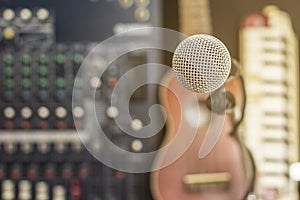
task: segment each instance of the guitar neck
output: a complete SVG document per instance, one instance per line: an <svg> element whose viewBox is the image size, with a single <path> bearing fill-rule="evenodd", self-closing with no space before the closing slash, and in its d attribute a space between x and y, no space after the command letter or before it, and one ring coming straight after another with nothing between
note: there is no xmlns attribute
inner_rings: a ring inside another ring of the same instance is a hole
<svg viewBox="0 0 300 200"><path fill-rule="evenodd" d="M211 34L212 32L211 18L209 0L180 0L178 1L179 9L179 30L183 33L187 35L190 35L202 33Z"/></svg>

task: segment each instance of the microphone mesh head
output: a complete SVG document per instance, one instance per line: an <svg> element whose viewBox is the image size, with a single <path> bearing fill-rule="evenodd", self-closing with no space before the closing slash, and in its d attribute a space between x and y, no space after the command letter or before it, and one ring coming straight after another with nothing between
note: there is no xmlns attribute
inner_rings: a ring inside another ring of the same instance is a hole
<svg viewBox="0 0 300 200"><path fill-rule="evenodd" d="M228 50L224 44L218 39L212 36L204 34L197 34L199 35L194 35L187 38L180 43L176 49L173 56L172 65L176 76L178 80L183 86L192 91L199 93L204 93L211 92L217 89L224 84L228 77L230 73L231 65L231 59L230 54Z"/></svg>

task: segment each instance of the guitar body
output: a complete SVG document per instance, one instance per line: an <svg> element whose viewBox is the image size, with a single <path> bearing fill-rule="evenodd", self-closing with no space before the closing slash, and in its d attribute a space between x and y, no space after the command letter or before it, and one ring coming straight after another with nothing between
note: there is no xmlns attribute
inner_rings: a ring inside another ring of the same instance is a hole
<svg viewBox="0 0 300 200"><path fill-rule="evenodd" d="M244 146L239 141L238 135L234 133L241 117L235 121L234 112L230 112L226 114L225 121L221 134L216 144L210 153L203 159L199 159L199 150L204 141L205 136L208 128L211 113L207 108L205 102L209 94L197 94L197 102L192 102L190 96L196 94L184 88L178 81L172 73L168 73L162 82L168 87L160 87L160 93L161 103L165 108L167 115L167 128L164 140L162 146L171 144L167 151L162 154L157 155L155 165L158 166L162 163L181 147L172 145L172 139L178 134L178 130L182 130L179 126L185 126L184 131L187 132L196 130L196 135L193 142L185 152L174 162L166 167L152 173L151 179L153 195L156 200L241 200L246 197L253 180L253 166L250 155ZM210 174L212 173L227 173L231 177L226 187L206 187L190 191L184 183L183 177L190 174ZM241 114L244 107L244 93L241 79L236 78L229 81L225 86L226 91L232 93L235 99L235 109L240 109ZM180 103L191 107L182 109L176 96L171 90L175 91L176 95L178 93L185 99L180 99ZM199 118L198 128L193 121L194 118ZM193 113L196 109L200 110Z"/></svg>

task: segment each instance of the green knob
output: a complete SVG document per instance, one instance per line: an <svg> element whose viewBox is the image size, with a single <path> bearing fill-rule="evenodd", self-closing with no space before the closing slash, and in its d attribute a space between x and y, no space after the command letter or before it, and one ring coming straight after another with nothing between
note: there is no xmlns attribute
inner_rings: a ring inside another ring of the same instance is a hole
<svg viewBox="0 0 300 200"><path fill-rule="evenodd" d="M22 57L22 63L28 65L26 64L30 64L31 60L31 56L28 54L24 54Z"/></svg>
<svg viewBox="0 0 300 200"><path fill-rule="evenodd" d="M41 88L47 88L49 84L48 80L46 78L42 78L38 80L40 81L38 83Z"/></svg>
<svg viewBox="0 0 300 200"><path fill-rule="evenodd" d="M82 88L83 84L83 80L79 78L76 78L74 82L74 87L78 88Z"/></svg>
<svg viewBox="0 0 300 200"><path fill-rule="evenodd" d="M57 78L55 83L58 88L63 88L65 85L65 80L62 78Z"/></svg>
<svg viewBox="0 0 300 200"><path fill-rule="evenodd" d="M81 64L83 62L84 58L81 54L77 53L75 53L73 57L73 60L75 64Z"/></svg>
<svg viewBox="0 0 300 200"><path fill-rule="evenodd" d="M25 66L21 68L21 72L24 77L26 77L30 76L31 72L31 69L27 66Z"/></svg>
<svg viewBox="0 0 300 200"><path fill-rule="evenodd" d="M14 61L14 57L10 54L8 54L4 56L4 60L5 64L10 65L12 65Z"/></svg>
<svg viewBox="0 0 300 200"><path fill-rule="evenodd" d="M31 84L31 80L27 79L23 79L22 82L22 87L27 89L31 87L32 83Z"/></svg>
<svg viewBox="0 0 300 200"><path fill-rule="evenodd" d="M45 54L41 54L39 58L39 62L42 64L46 64L47 63L49 59L47 55Z"/></svg>
<svg viewBox="0 0 300 200"><path fill-rule="evenodd" d="M39 75L42 76L46 76L48 72L48 68L45 66L40 66L38 72L39 70Z"/></svg>
<svg viewBox="0 0 300 200"><path fill-rule="evenodd" d="M4 73L6 77L12 77L14 74L13 68L11 67L7 67L4 69Z"/></svg>
<svg viewBox="0 0 300 200"><path fill-rule="evenodd" d="M63 54L59 54L56 56L56 60L57 64L64 64L65 60L65 56Z"/></svg>
<svg viewBox="0 0 300 200"><path fill-rule="evenodd" d="M7 81L6 79L4 83L7 89L13 89L15 85L15 83L13 79L7 79Z"/></svg>

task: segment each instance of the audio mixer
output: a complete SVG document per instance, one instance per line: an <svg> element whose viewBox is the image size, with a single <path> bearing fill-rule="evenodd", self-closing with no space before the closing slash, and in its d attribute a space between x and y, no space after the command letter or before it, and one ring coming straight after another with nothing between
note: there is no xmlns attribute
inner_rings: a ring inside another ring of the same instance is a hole
<svg viewBox="0 0 300 200"><path fill-rule="evenodd" d="M133 28L139 28L160 25L160 1L148 0L42 0L38 1L26 0L0 0L0 145L0 200L28 200L32 199L41 200L131 200L152 199L149 187L149 177L147 173L128 173L108 167L97 160L87 151L78 136L77 129L87 133L81 138L94 147L103 150L104 145L90 137L89 131L97 134L97 126L88 122L91 111L89 109L90 102L95 102L96 112L100 123L109 139L115 144L130 152L149 152L155 150L160 144L163 131L151 138L139 139L133 136L128 136L119 129L113 119L118 117L122 118L122 101L115 106L111 106L113 88L123 74L138 65L160 61L160 53L153 50L140 50L131 52L121 56L114 62L110 64L100 78L94 70L93 63L89 63L91 71L82 78L75 78L79 69L86 57L97 44L111 36ZM133 120L128 122L126 130L137 132L143 126L150 122L146 114L150 106L157 103L157 85L140 87L133 95L130 102L130 112ZM131 35L126 39L109 45L101 58L97 58L96 63L104 62L109 57L125 50L134 40L134 45L157 42L158 38L144 34L140 35ZM154 73L139 74L124 85L124 89L135 83L135 79L160 79L162 74ZM161 119L160 113L157 113L157 120ZM117 100L123 99L120 95ZM94 96L91 91L95 91Z"/></svg>

